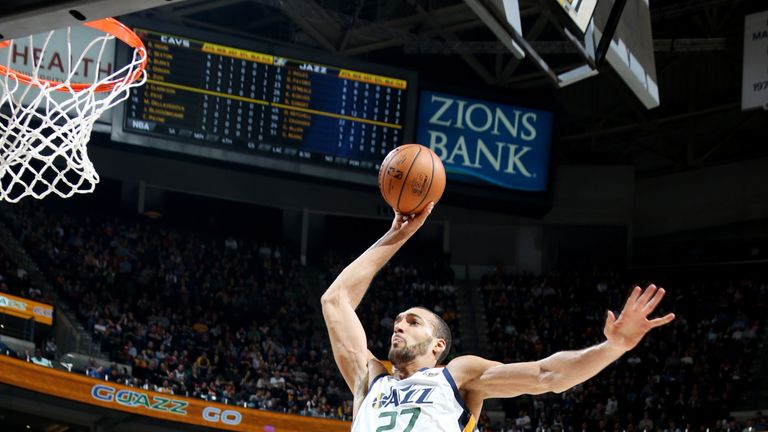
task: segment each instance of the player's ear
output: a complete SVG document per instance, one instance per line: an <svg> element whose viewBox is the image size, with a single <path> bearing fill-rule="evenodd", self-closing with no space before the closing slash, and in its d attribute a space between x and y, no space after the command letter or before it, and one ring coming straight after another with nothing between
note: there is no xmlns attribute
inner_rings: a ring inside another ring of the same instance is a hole
<svg viewBox="0 0 768 432"><path fill-rule="evenodd" d="M436 355L437 358L439 358L441 354L445 351L446 347L446 341L442 338L435 338L435 343L433 347L433 351Z"/></svg>

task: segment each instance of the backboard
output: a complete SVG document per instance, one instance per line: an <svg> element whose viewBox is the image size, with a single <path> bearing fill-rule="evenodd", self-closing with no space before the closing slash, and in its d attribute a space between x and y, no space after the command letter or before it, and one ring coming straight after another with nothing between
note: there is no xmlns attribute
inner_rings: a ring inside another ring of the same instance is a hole
<svg viewBox="0 0 768 432"><path fill-rule="evenodd" d="M606 60L648 110L657 107L660 103L657 81L650 12L648 0L633 0L626 3L606 54ZM595 35L594 40L599 41L608 19L614 0L604 0L599 2L594 14L593 25Z"/></svg>
<svg viewBox="0 0 768 432"><path fill-rule="evenodd" d="M648 0L549 0L541 2L542 10L541 14L554 16L564 38L563 42L570 43L573 50L581 56L583 65L553 65L526 39L520 16L520 0L463 0L498 37L518 59L528 58L558 87L566 86L598 74L598 68L605 59L648 110L654 108L660 103L656 74L650 12Z"/></svg>

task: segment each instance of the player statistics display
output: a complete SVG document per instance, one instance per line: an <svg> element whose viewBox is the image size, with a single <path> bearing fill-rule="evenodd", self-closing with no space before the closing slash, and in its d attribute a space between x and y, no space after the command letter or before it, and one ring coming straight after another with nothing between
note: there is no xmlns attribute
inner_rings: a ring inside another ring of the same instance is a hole
<svg viewBox="0 0 768 432"><path fill-rule="evenodd" d="M313 174L306 164L324 167L342 167L375 175L383 158L391 150L413 136L406 119L413 116L415 74L372 65L318 57L317 53L289 52L261 46L251 41L225 40L221 37L196 33L194 37L133 26L147 47L149 58L147 85L132 92L123 109L119 136L112 136L115 140L236 162ZM137 135L156 139L136 139Z"/></svg>

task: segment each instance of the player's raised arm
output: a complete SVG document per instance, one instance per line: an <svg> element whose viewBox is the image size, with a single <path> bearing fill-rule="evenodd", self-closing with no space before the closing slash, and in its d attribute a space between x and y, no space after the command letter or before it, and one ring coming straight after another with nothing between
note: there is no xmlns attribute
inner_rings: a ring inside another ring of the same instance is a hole
<svg viewBox="0 0 768 432"><path fill-rule="evenodd" d="M618 319L609 311L607 315L604 331L607 340L600 344L578 351L562 351L542 360L522 363L504 364L472 356L458 357L447 366L456 379L458 386L472 398L479 399L513 397L522 394L539 394L547 392L562 392L591 378L622 355L636 346L648 331L654 328L667 324L676 317L671 313L661 318L647 319L665 295L664 289L658 289L652 284L645 291L635 287Z"/></svg>
<svg viewBox="0 0 768 432"><path fill-rule="evenodd" d="M406 217L400 214L396 214L390 230L367 250L343 270L321 298L323 314L328 330L335 360L349 388L355 393L368 381L368 362L372 357L367 347L367 339L360 321L355 312L375 275L422 225L431 212L434 205L430 204L420 215Z"/></svg>

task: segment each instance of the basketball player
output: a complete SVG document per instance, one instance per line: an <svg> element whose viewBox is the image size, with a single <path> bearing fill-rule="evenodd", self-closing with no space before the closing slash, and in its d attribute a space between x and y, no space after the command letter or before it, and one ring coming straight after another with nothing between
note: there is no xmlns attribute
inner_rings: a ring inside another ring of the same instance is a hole
<svg viewBox="0 0 768 432"><path fill-rule="evenodd" d="M456 357L444 367L435 367L448 355L452 336L448 326L439 316L424 308L414 307L400 313L395 319L389 355L395 374L389 375L384 365L368 350L365 332L355 312L374 276L384 265L423 224L435 205L431 203L420 215L407 217L397 214L388 232L341 272L322 297L322 309L329 333L335 360L354 397L352 432L411 432L473 431L485 399L513 397L523 394L541 394L547 392L562 392L594 376L626 352L636 346L647 332L672 321L674 314L651 320L647 318L663 298L665 291L652 285L643 290L635 286L618 319L609 310L604 328L605 342L582 350L560 352L538 361L504 364L474 356Z"/></svg>

